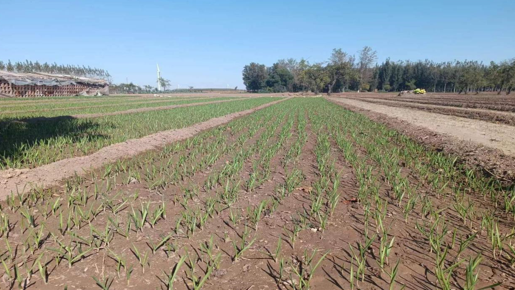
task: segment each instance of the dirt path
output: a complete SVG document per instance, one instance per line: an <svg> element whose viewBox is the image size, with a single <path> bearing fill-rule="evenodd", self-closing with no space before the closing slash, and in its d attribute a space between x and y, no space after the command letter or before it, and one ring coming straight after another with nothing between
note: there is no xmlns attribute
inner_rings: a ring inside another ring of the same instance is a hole
<svg viewBox="0 0 515 290"><path fill-rule="evenodd" d="M486 176L494 176L498 179L512 184L515 180L515 128L511 126L496 124L475 120L424 112L412 109L398 108L339 98L328 98L332 101L350 110L360 113L377 122L382 123L406 135L431 149L444 152L459 157L461 161L471 168L481 168Z"/></svg>
<svg viewBox="0 0 515 290"><path fill-rule="evenodd" d="M490 110L486 109L465 108L426 104L422 104L393 100L367 98L363 99L354 99L354 100L371 103L404 108L410 108L427 111L433 113L456 116L465 118L481 120L496 123L500 123L510 125L515 125L515 113L510 112Z"/></svg>
<svg viewBox="0 0 515 290"><path fill-rule="evenodd" d="M122 143L118 143L104 148L90 155L66 159L32 169L12 169L0 171L0 200L4 199L12 192L26 192L32 188L37 187L41 187L46 188L57 184L62 180L73 176L77 174L81 175L90 170L98 168L122 158L129 158L149 150L157 149L171 143L189 138L204 130L225 124L236 118L247 115L291 98L284 99L272 102L250 109L211 119L186 128L170 130L157 133L138 139L132 139Z"/></svg>

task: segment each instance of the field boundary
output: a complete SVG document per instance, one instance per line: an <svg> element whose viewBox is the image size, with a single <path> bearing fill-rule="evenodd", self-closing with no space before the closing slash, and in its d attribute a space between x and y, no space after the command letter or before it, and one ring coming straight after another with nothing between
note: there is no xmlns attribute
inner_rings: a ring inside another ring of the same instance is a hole
<svg viewBox="0 0 515 290"><path fill-rule="evenodd" d="M515 182L515 173L513 170L515 167L515 158L507 155L499 149L484 146L468 141L461 140L453 136L447 134L436 132L427 128L409 123L409 122L377 112L340 102L334 99L326 98L330 102L349 110L363 115L375 122L381 123L385 125L389 128L400 132L418 142L431 150L440 151L458 157L460 162L464 163L469 169L479 169L484 176L489 177L493 177L511 186Z"/></svg>
<svg viewBox="0 0 515 290"><path fill-rule="evenodd" d="M24 193L34 188L47 188L53 186L58 185L61 180L77 175L82 175L91 170L99 168L107 164L123 158L128 158L142 153L147 151L159 149L168 144L195 136L201 132L227 123L235 119L252 113L290 99L290 97L276 101L270 102L254 108L210 119L185 128L168 130L149 135L138 139L132 139L105 147L90 155L65 159L38 167L31 169L11 169L0 171L0 176L3 180L0 183L0 200L4 200L12 192Z"/></svg>

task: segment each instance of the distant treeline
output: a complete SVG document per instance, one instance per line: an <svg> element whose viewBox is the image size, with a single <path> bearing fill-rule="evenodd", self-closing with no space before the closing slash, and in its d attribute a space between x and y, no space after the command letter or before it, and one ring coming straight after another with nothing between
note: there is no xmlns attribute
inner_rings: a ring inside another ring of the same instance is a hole
<svg viewBox="0 0 515 290"><path fill-rule="evenodd" d="M59 65L55 63L50 64L45 62L41 64L37 61L34 62L26 60L25 62L16 62L12 64L10 60L6 63L0 60L0 70L11 72L24 73L28 73L37 72L53 74L62 74L75 76L79 77L83 77L98 78L111 81L111 76L107 70L96 68L92 68L88 66L68 65Z"/></svg>
<svg viewBox="0 0 515 290"><path fill-rule="evenodd" d="M219 91L217 92L232 91L238 91L238 86L233 89L221 88L195 88L191 86L187 89L170 89L170 81L168 80L162 79L161 83L162 91L158 91L157 88L149 85L139 86L132 83L128 83L112 84L110 87L110 92L117 94L133 94L156 93L197 93Z"/></svg>
<svg viewBox="0 0 515 290"><path fill-rule="evenodd" d="M325 93L342 92L347 90L362 91L391 91L412 90L416 88L423 88L431 92L454 92L463 93L489 91L506 92L508 95L515 86L515 59L499 62L491 62L487 64L476 61L468 61L436 62L428 60L422 61L392 61L388 59L380 64L376 63L376 52L369 47L364 47L356 57L345 52L340 49L334 49L328 61L311 64L302 58L299 62L294 59L280 60L268 67L262 64L251 63L243 68L243 80L249 92L298 92L309 91L317 93Z"/></svg>

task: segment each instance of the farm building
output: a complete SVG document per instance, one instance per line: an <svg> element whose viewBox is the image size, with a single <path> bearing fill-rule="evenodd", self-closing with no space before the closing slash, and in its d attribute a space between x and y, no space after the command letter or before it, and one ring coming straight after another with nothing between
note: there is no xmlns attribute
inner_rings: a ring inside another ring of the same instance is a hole
<svg viewBox="0 0 515 290"><path fill-rule="evenodd" d="M0 97L34 97L57 96L92 95L109 95L109 86L108 82L104 80L64 75L58 75L42 73L17 73L0 71Z"/></svg>

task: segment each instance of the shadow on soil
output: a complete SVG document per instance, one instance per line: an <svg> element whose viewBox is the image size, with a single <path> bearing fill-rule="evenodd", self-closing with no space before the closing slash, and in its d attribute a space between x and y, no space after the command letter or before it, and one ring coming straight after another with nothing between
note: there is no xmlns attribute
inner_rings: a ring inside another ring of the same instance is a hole
<svg viewBox="0 0 515 290"><path fill-rule="evenodd" d="M21 161L27 153L34 145L41 144L50 144L50 146L60 146L60 144L71 143L90 142L99 139L105 139L106 135L100 134L100 124L93 119L77 119L70 116L61 116L48 118L42 117L24 119L8 118L0 119L0 166L12 166L9 163ZM104 129L105 124L101 124Z"/></svg>

